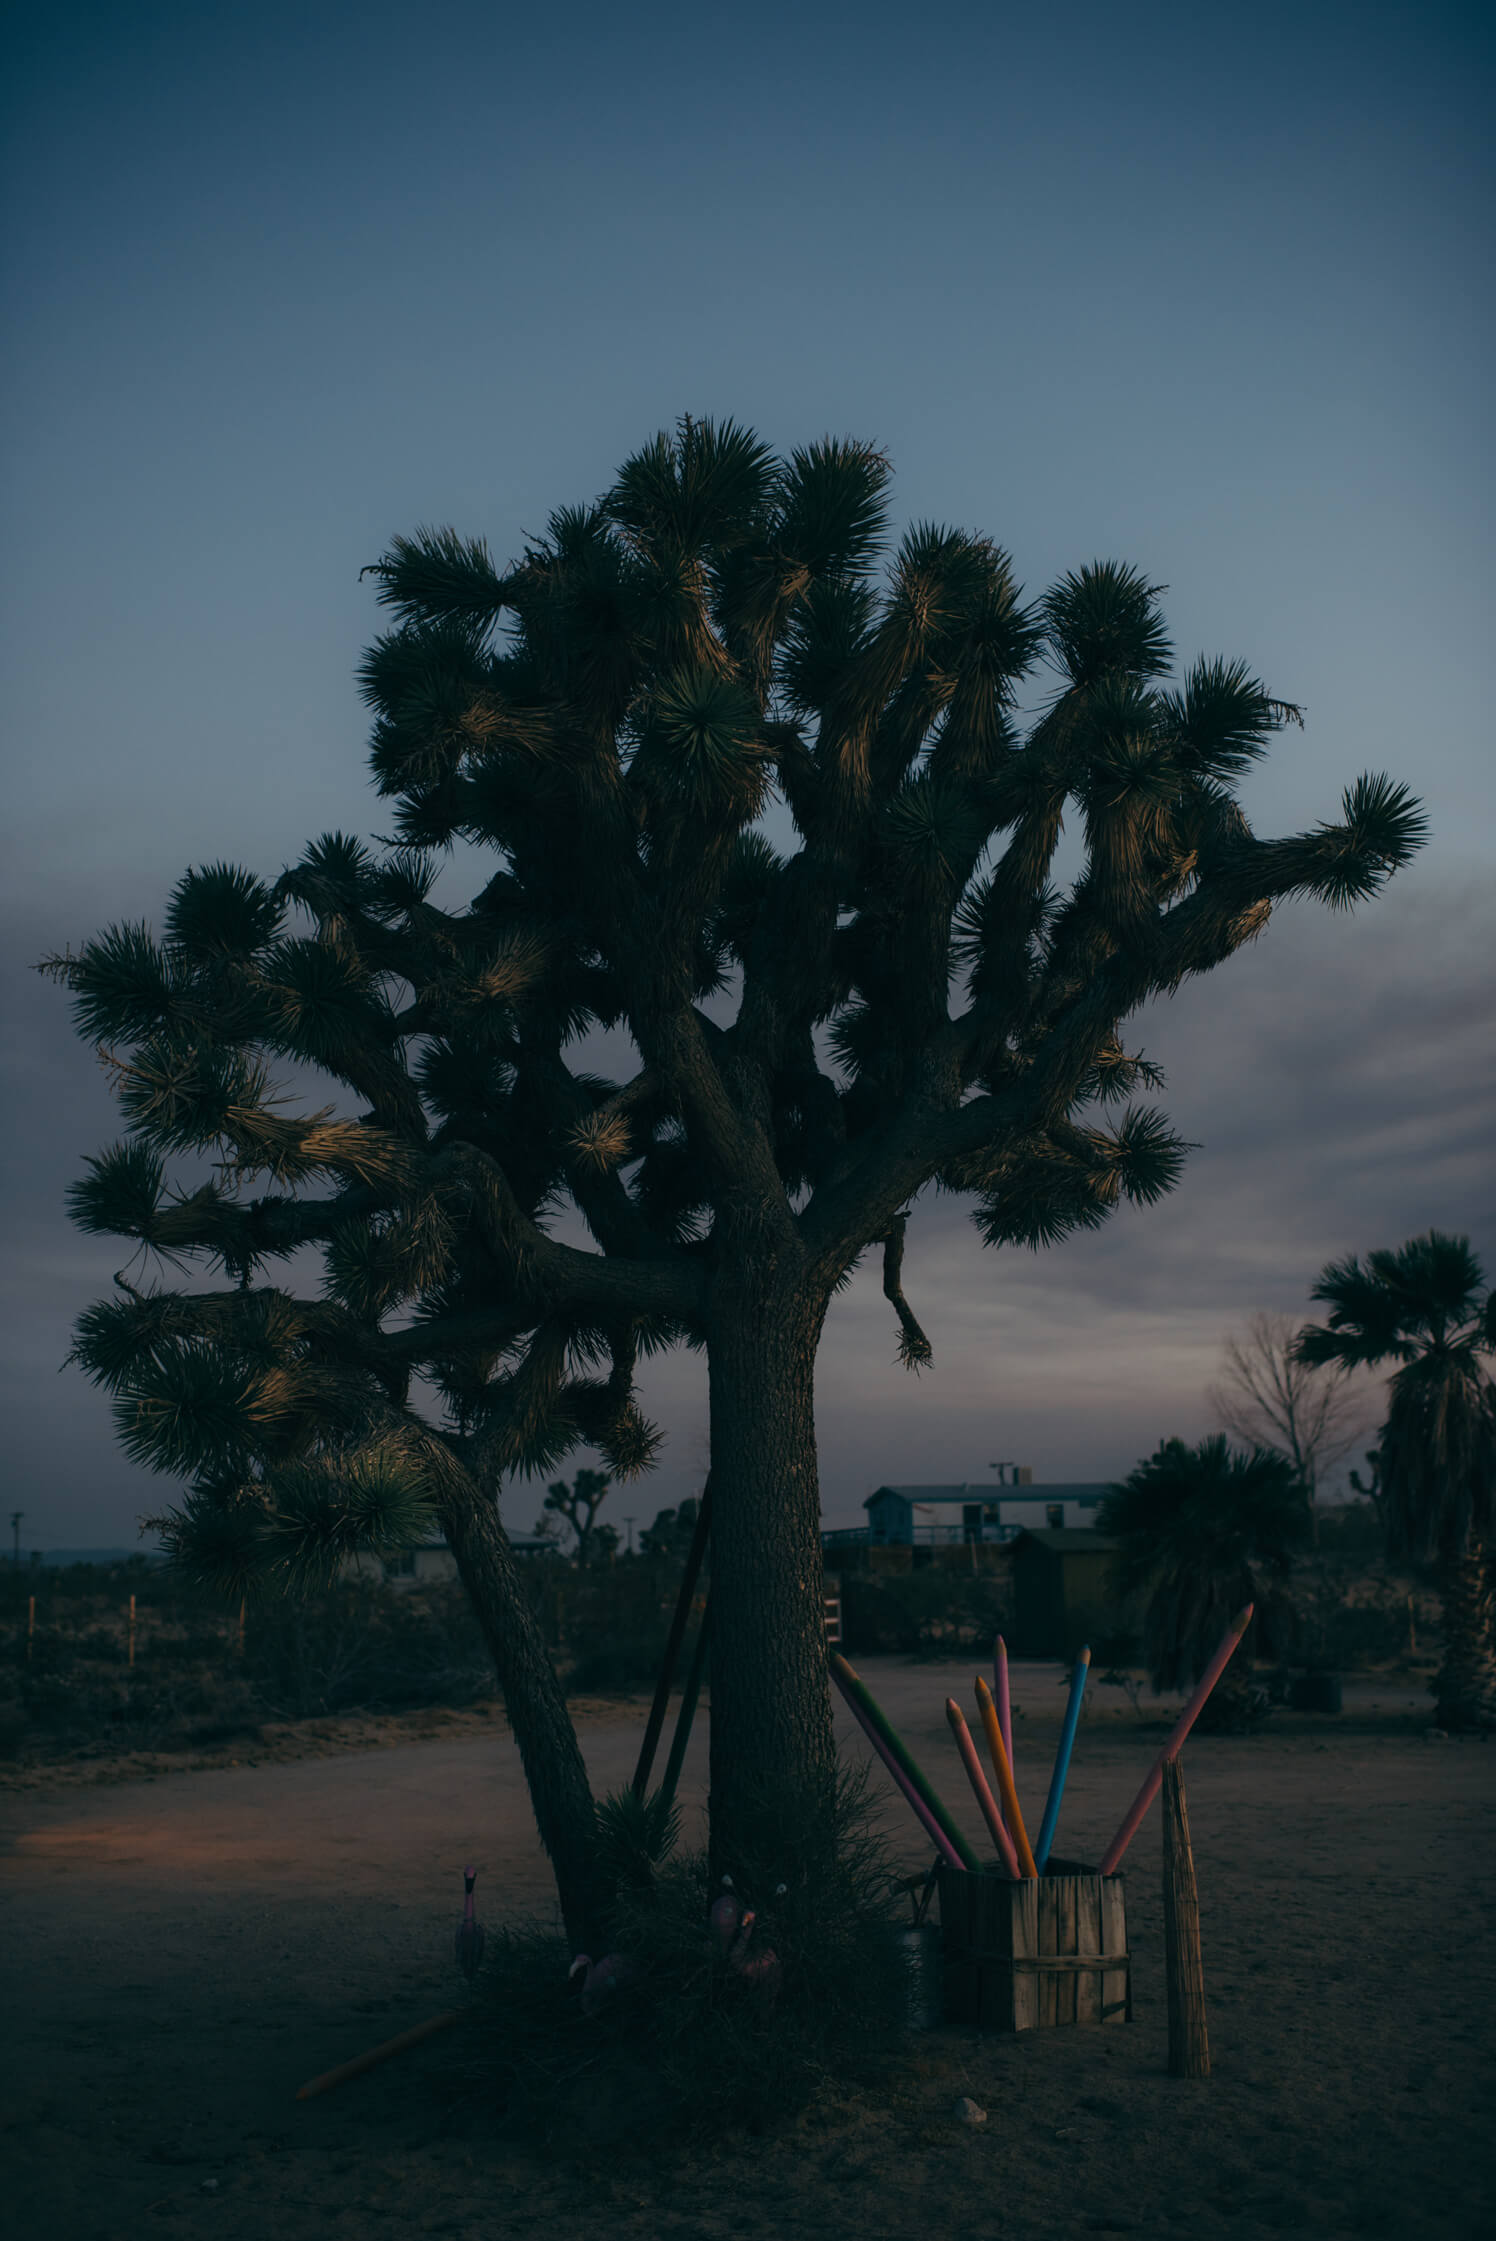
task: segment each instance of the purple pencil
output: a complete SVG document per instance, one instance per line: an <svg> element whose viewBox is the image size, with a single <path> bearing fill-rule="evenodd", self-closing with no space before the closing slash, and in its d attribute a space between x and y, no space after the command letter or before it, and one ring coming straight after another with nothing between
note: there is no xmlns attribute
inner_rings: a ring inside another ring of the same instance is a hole
<svg viewBox="0 0 1496 2241"><path fill-rule="evenodd" d="M833 1667L833 1676L854 1716L945 1861L953 1867L963 1867L962 1860L912 1784L898 1765L860 1704Z"/></svg>

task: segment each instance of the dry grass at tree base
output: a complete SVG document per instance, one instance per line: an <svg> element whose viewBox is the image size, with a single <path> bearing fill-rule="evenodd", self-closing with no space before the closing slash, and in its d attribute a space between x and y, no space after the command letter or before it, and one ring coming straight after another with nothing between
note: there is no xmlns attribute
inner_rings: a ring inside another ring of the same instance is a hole
<svg viewBox="0 0 1496 2241"><path fill-rule="evenodd" d="M834 1795L755 1799L749 1818L755 1837L735 1855L734 1894L756 1917L748 1952L776 1957L771 1976L748 1982L710 1933L709 1911L716 1896L705 1851L675 1852L653 1866L632 1846L606 1848L619 1877L607 1937L608 1949L628 1956L640 1975L589 2015L567 1973L571 1955L555 1933L538 1927L500 1929L478 1983L478 2012L466 2034L460 2098L476 2099L530 2146L571 2154L580 2134L599 2148L646 2136L656 2143L733 2129L758 2132L804 2113L821 2095L888 2080L902 2051L907 1976L894 1933L905 1907L866 1768L856 1761L839 1769Z"/></svg>

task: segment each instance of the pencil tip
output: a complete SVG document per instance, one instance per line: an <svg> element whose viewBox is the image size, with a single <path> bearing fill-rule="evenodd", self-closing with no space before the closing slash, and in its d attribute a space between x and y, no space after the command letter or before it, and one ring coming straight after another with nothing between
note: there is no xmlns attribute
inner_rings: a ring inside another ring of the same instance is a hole
<svg viewBox="0 0 1496 2241"><path fill-rule="evenodd" d="M1089 1665L1091 1658L1091 1651L1089 1645L1081 1647L1078 1657L1078 1663L1085 1665Z"/></svg>
<svg viewBox="0 0 1496 2241"><path fill-rule="evenodd" d="M1255 1607L1254 1602L1248 1602L1236 1616L1232 1623L1232 1631L1238 1635L1243 1632L1250 1621Z"/></svg>

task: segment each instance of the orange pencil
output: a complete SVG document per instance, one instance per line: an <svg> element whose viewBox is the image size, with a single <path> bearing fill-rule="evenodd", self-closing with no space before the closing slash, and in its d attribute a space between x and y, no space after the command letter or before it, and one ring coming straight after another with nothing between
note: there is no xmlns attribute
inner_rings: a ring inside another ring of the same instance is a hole
<svg viewBox="0 0 1496 2241"><path fill-rule="evenodd" d="M1004 1818L1013 1841L1019 1865L1025 1878L1037 1877L1038 1871L1026 1831L1007 1753L1004 1747L995 1701L983 1677L977 1676L976 1696L999 1789Z"/></svg>

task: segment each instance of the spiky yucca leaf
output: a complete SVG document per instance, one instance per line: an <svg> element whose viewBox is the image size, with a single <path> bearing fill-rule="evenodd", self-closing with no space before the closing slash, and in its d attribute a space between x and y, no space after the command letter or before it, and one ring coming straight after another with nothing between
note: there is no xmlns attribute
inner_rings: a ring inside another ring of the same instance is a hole
<svg viewBox="0 0 1496 2241"><path fill-rule="evenodd" d="M66 1187L65 1201L70 1220L87 1233L134 1237L148 1242L155 1223L164 1188L165 1170L161 1156L144 1142L131 1140L111 1146L99 1156L84 1155L89 1176Z"/></svg>
<svg viewBox="0 0 1496 2241"><path fill-rule="evenodd" d="M1062 577L1041 603L1051 654L1076 687L1093 685L1111 673L1142 680L1168 671L1174 652L1157 606L1164 587L1151 583L1133 567L1112 562L1098 562Z"/></svg>
<svg viewBox="0 0 1496 2241"><path fill-rule="evenodd" d="M731 421L694 420L688 416L677 422L674 432L661 432L623 465L601 506L607 518L654 545L667 544L691 556L714 548L726 550L763 534L777 492L778 470L771 450L750 431Z"/></svg>
<svg viewBox="0 0 1496 2241"><path fill-rule="evenodd" d="M255 1381L235 1352L211 1340L176 1340L159 1346L120 1386L113 1410L117 1438L131 1460L157 1471L183 1476L214 1475L246 1466L262 1449L252 1409Z"/></svg>
<svg viewBox="0 0 1496 2241"><path fill-rule="evenodd" d="M1344 794L1342 823L1318 827L1309 849L1311 863L1302 886L1333 909L1346 909L1378 892L1392 872L1408 861L1429 837L1430 822L1409 789L1383 773L1360 777Z"/></svg>
<svg viewBox="0 0 1496 2241"><path fill-rule="evenodd" d="M168 939L174 948L193 961L252 960L276 937L284 913L270 887L248 871L221 861L189 871L174 889L164 917Z"/></svg>
<svg viewBox="0 0 1496 2241"><path fill-rule="evenodd" d="M296 1585L320 1584L336 1576L346 1559L366 1552L381 1557L396 1555L430 1536L436 1524L431 1485L417 1458L397 1443L385 1443L344 1455L277 1469L267 1482L270 1505L261 1530L260 1547L264 1561L279 1565Z"/></svg>
<svg viewBox="0 0 1496 2241"><path fill-rule="evenodd" d="M443 624L450 621L490 627L515 596L512 581L498 577L483 539L465 539L450 528L420 528L413 537L396 536L385 555L364 572L377 576L379 602L393 609L402 622Z"/></svg>
<svg viewBox="0 0 1496 2241"><path fill-rule="evenodd" d="M173 1568L192 1583L235 1601L257 1590L275 1568L265 1552L266 1501L263 1489L253 1482L241 1485L229 1483L192 1490L177 1509L140 1521L157 1532Z"/></svg>
<svg viewBox="0 0 1496 2241"><path fill-rule="evenodd" d="M864 573L875 562L886 536L891 468L886 454L869 444L828 437L792 453L782 481L777 543L802 562L814 578Z"/></svg>
<svg viewBox="0 0 1496 2241"><path fill-rule="evenodd" d="M1173 734L1186 767L1197 776L1226 782L1241 775L1265 754L1267 740L1288 722L1303 726L1303 712L1294 704L1271 698L1243 662L1200 658L1189 669L1183 691L1159 694L1159 722Z"/></svg>
<svg viewBox="0 0 1496 2241"><path fill-rule="evenodd" d="M166 958L144 923L115 925L83 945L78 955L46 958L40 968L74 992L73 1016L80 1036L99 1043L136 1041L156 1034L177 1016L179 991Z"/></svg>

